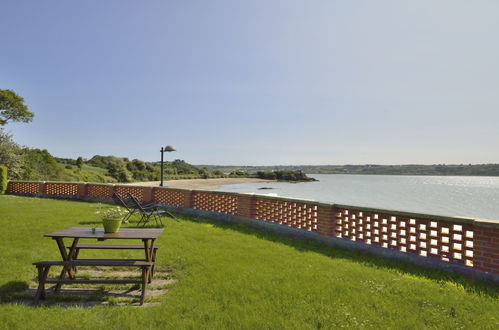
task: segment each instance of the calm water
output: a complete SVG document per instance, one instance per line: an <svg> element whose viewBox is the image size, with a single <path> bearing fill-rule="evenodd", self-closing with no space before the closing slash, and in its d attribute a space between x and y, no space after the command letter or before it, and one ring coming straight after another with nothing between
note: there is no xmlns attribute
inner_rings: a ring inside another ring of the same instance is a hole
<svg viewBox="0 0 499 330"><path fill-rule="evenodd" d="M499 220L499 177L474 177L410 176L358 175L327 175L311 174L320 182L294 183L275 182L265 183L255 183L228 185L217 189L220 191L265 194L283 197L287 197L360 206L366 206L416 212L453 216L460 216ZM258 190L262 187L271 187L271 190Z"/></svg>

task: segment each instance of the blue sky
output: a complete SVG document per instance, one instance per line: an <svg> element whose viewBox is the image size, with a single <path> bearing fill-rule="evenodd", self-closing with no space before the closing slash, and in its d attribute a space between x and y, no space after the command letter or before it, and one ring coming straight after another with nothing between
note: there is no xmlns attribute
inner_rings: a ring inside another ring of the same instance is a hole
<svg viewBox="0 0 499 330"><path fill-rule="evenodd" d="M46 149L58 157L90 157L96 154L121 156L151 161L159 159L159 148L170 143L179 150L166 156L197 164L330 164L485 163L499 162L499 2L494 0L368 1L122 1L44 1L2 0L0 66L0 89L12 89L24 97L36 119L30 124L10 124L5 127L19 144Z"/></svg>

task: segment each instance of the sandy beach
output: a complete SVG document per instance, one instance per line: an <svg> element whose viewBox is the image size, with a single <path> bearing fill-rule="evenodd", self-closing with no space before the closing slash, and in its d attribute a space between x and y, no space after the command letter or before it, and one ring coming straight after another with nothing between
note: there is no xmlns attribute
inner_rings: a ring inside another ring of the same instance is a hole
<svg viewBox="0 0 499 330"><path fill-rule="evenodd" d="M187 189L198 190L211 190L219 188L225 185L244 183L257 183L259 182L264 183L273 181L253 178L215 178L213 179L194 179L172 180L164 181L164 186L171 188ZM160 181L150 181L148 182L138 182L128 183L128 185L145 186L159 186Z"/></svg>

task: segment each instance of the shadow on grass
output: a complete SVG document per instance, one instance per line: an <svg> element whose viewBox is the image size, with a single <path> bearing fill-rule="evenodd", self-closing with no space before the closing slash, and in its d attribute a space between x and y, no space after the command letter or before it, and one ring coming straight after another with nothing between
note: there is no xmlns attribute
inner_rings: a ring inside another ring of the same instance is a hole
<svg viewBox="0 0 499 330"><path fill-rule="evenodd" d="M19 293L28 289L28 283L21 281L12 281L0 286L0 303L8 303L18 299L18 295Z"/></svg>
<svg viewBox="0 0 499 330"><path fill-rule="evenodd" d="M47 297L39 302L44 306L71 307L75 306L82 307L92 307L98 305L107 305L138 306L140 301L141 289L141 284L123 284L87 287L85 284L81 285L66 283L59 293L54 294L54 286L46 286ZM36 307L33 303L37 290L37 284L29 286L28 282L16 281L12 281L0 286L0 305L5 304L19 304ZM147 305L165 295L169 290L169 286L176 281L172 278L170 272L158 271L149 286L148 293L146 297L146 305ZM118 270L96 270L97 274L92 275L96 278L119 278L124 275ZM166 284L164 278L170 276ZM137 279L141 275L136 275Z"/></svg>
<svg viewBox="0 0 499 330"><path fill-rule="evenodd" d="M299 251L312 251L333 258L345 259L360 264L379 269L384 269L414 276L421 277L438 282L443 283L451 282L462 287L468 292L472 292L481 294L496 298L499 294L499 288L497 284L493 282L477 278L468 277L457 273L447 272L439 269L418 265L402 260L391 258L382 257L362 251L349 250L344 248L330 246L325 244L311 239L288 236L281 234L263 230L244 224L224 222L201 217L181 215L181 219L187 221L208 223L218 228L235 231L269 241L287 245L294 248Z"/></svg>

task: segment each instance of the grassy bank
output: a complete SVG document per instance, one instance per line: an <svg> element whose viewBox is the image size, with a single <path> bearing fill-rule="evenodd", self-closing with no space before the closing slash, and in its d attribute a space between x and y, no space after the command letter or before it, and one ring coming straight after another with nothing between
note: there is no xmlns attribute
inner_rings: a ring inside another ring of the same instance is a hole
<svg viewBox="0 0 499 330"><path fill-rule="evenodd" d="M499 327L497 287L482 282L360 253L351 252L308 241L302 241L256 230L243 225L231 225L200 219L184 218L178 223L167 219L165 231L158 241L162 246L158 253L158 269L169 272L176 281L167 294L159 299L160 304L149 307L98 306L89 308L77 307L59 307L55 298L52 305L36 308L16 303L28 285L33 285L36 274L32 261L60 259L55 242L42 236L46 233L74 226L100 226L100 221L96 214L100 204L5 196L0 196L1 243L0 258L0 324L5 328L107 328L111 329L146 328L178 328L310 329L344 327L393 328L470 328L491 329ZM97 255L97 251L88 251L85 256Z"/></svg>

